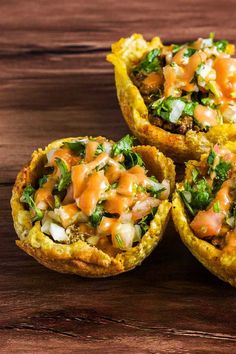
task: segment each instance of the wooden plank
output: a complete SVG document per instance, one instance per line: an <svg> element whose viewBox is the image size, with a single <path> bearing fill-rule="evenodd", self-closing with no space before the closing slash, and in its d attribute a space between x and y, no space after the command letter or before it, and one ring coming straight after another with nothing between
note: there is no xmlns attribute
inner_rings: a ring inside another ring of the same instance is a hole
<svg viewBox="0 0 236 354"><path fill-rule="evenodd" d="M198 1L192 0L166 1L138 0L134 2L107 0L99 0L90 2L71 0L65 4L64 0L52 1L40 0L36 3L25 0L13 0L0 3L1 19L0 26L1 34L0 49L7 52L28 51L39 48L51 48L80 46L88 43L102 47L110 47L110 43L121 37L137 32L143 33L149 38L156 34L161 35L165 41L186 40L208 35L213 29L218 36L235 40L235 31L234 16L235 4L234 0L228 0L226 5L225 1L221 0Z"/></svg>

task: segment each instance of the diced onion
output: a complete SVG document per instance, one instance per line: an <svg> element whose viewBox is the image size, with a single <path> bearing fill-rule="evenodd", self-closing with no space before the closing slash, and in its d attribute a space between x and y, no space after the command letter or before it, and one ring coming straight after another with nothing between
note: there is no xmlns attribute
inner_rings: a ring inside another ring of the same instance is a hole
<svg viewBox="0 0 236 354"><path fill-rule="evenodd" d="M124 223L131 222L132 218L132 213L123 213L120 215L120 219L121 223Z"/></svg>
<svg viewBox="0 0 236 354"><path fill-rule="evenodd" d="M121 224L117 224L112 230L112 240L113 246L122 250L126 250L130 248L132 248L133 242L135 235L135 228L133 224L129 223L119 223Z"/></svg>
<svg viewBox="0 0 236 354"><path fill-rule="evenodd" d="M64 228L54 223L51 223L50 226L50 233L52 237L55 241L63 242L64 241L68 241L69 239Z"/></svg>
<svg viewBox="0 0 236 354"><path fill-rule="evenodd" d="M42 232L48 235L50 235L50 226L52 222L52 220L53 219L49 218L46 214L42 220L42 224L41 229Z"/></svg>
<svg viewBox="0 0 236 354"><path fill-rule="evenodd" d="M165 190L160 193L159 199L163 200L168 198L170 194L170 184L169 180L164 179L162 182L162 184L165 189Z"/></svg>
<svg viewBox="0 0 236 354"><path fill-rule="evenodd" d="M184 110L185 104L182 100L174 100L172 104L172 110L169 117L169 121L173 123L176 123L182 114L183 110Z"/></svg>
<svg viewBox="0 0 236 354"><path fill-rule="evenodd" d="M110 155L112 148L112 144L108 142L104 142L103 144L105 151L108 155Z"/></svg>

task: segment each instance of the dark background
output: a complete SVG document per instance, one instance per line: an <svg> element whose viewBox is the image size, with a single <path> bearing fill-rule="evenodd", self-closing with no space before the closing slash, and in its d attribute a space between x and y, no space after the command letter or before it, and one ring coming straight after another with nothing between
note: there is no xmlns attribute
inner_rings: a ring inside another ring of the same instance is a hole
<svg viewBox="0 0 236 354"><path fill-rule="evenodd" d="M102 135L116 139L128 132L117 103L112 66L104 60L111 43L135 32L144 34L147 39L159 34L166 43L192 40L200 36L207 36L213 30L218 38L225 38L236 44L235 19L235 1L195 1L191 0L171 1L111 1L53 0L49 1L1 0L0 5L0 156L1 160L0 179L0 232L1 236L0 253L0 353L27 353L128 353L234 353L236 340L235 329L236 301L235 290L213 276L196 261L181 243L171 223L161 244L144 263L133 271L110 279L91 280L71 275L61 275L46 269L17 248L14 242L16 237L11 220L9 201L16 173L29 158L34 148L47 145L51 141L65 136Z"/></svg>

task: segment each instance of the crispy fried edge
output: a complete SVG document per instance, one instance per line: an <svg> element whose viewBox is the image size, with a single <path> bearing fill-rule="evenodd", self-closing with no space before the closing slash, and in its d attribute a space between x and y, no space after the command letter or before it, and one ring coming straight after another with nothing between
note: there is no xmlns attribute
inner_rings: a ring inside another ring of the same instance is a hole
<svg viewBox="0 0 236 354"><path fill-rule="evenodd" d="M189 224L189 219L187 214L185 210L184 204L177 190L183 190L184 188L183 182L176 185L176 190L173 195L172 204L172 216L176 229L180 235L182 240L185 245L190 251L208 270L221 279L229 283L236 288L236 254L234 255L220 250L208 242L202 239L199 239L192 231ZM191 172L193 168L199 166L199 162L195 161L188 161L186 168L186 176L187 180L191 180ZM201 157L201 161L205 161L208 155L204 155Z"/></svg>
<svg viewBox="0 0 236 354"><path fill-rule="evenodd" d="M132 82L129 76L129 72L132 67L137 64L144 54L154 48L163 46L159 37L155 37L149 42L145 41L142 35L138 34L134 34L130 37L126 38L122 38L117 42L112 45L112 53L107 56L107 60L114 65L116 87L118 100L124 117L133 134L144 144L148 144L156 146L160 151L169 156L175 161L182 163L187 160L192 159L199 159L201 154L206 153L209 149L212 142L219 142L223 144L230 140L236 140L236 124L225 124L210 128L207 133L197 132L191 130L185 135L175 134L167 131L150 123L148 117L148 111L143 99L137 87Z"/></svg>
<svg viewBox="0 0 236 354"><path fill-rule="evenodd" d="M25 186L36 179L45 161L45 154L52 149L57 148L65 141L71 141L75 139L82 139L77 137L57 140L48 145L45 150L39 149L33 152L31 162L20 171L17 177L12 193L11 203L14 226L19 238L16 243L20 248L33 257L40 263L51 269L64 273L73 273L87 277L104 277L118 274L129 270L140 264L148 256L158 243L162 236L169 218L171 206L170 202L166 200L162 201L152 222L149 229L138 245L127 251L118 255L114 258L82 241L78 241L70 245L59 244L54 242L46 235L41 232L39 221L33 226L31 222L29 211L25 210L23 205L20 201L20 197ZM175 184L175 168L171 159L167 158L154 147L144 146L138 146L133 149L141 154L152 174L161 179L169 178L172 192ZM97 140L104 141L107 139L98 136Z"/></svg>

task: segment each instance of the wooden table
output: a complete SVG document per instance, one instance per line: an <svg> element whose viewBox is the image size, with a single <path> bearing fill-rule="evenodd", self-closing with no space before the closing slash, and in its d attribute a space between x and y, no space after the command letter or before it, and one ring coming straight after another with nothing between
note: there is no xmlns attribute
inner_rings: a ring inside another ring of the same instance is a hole
<svg viewBox="0 0 236 354"><path fill-rule="evenodd" d="M43 147L52 140L66 136L101 134L116 139L128 132L118 107L114 85L113 68L104 60L111 43L120 37L141 31L147 39L158 34L167 42L191 40L199 36L207 36L210 31L215 31L217 36L236 43L234 0L226 1L183 0L179 1L116 1L40 0L36 1L12 0L0 3L0 155L1 160L0 183L0 231L1 235L0 260L1 267L0 282L1 311L0 322L0 353L7 353L212 353L236 353L236 338L235 331L236 299L235 289L215 278L196 261L181 243L171 223L161 244L144 263L133 271L110 279L91 280L69 275L58 274L45 268L17 248L14 243L16 236L12 224L9 203L12 188L17 171L30 157L32 150L39 146Z"/></svg>

